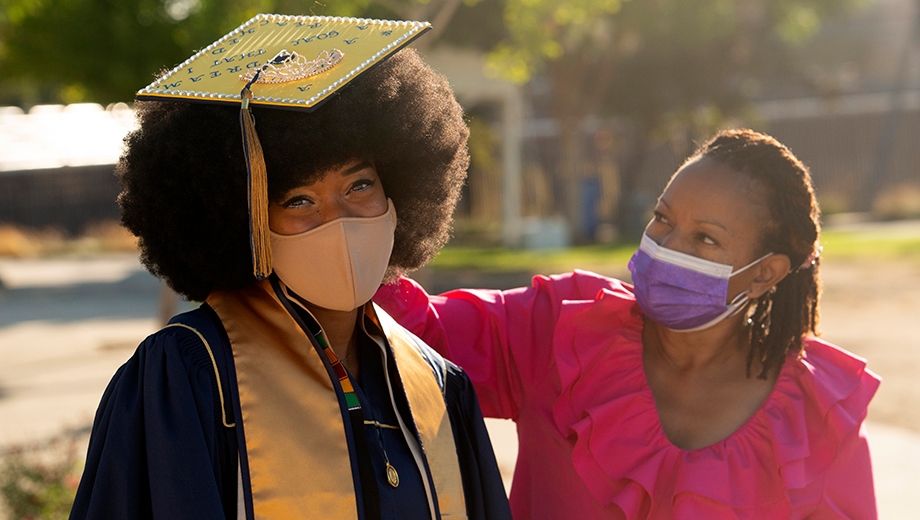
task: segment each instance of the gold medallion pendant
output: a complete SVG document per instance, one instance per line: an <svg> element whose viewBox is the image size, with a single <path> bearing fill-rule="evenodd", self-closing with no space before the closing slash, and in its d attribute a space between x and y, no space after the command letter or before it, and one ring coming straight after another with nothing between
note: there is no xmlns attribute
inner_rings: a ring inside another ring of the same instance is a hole
<svg viewBox="0 0 920 520"><path fill-rule="evenodd" d="M398 487L399 483L399 477L397 472L395 468L388 462L386 464L386 470L387 480L390 485L394 488Z"/></svg>

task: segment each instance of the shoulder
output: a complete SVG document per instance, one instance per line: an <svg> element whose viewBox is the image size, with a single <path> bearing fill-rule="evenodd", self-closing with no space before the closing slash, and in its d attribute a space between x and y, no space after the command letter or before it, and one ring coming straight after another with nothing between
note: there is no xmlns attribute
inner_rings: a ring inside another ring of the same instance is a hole
<svg viewBox="0 0 920 520"><path fill-rule="evenodd" d="M201 419L211 418L215 424L232 422L232 407L224 408L228 402L233 360L228 360L229 343L223 339L221 326L206 309L199 309L175 316L167 325L147 337L139 346L134 355L113 378L103 399L103 406L109 398L119 401L130 400L137 403L145 402L146 413L175 413L192 418L187 412L194 409L201 413L212 410ZM163 403L173 403L167 407Z"/></svg>
<svg viewBox="0 0 920 520"><path fill-rule="evenodd" d="M841 426L846 425L847 429L857 426L865 417L869 403L880 385L881 378L868 369L866 360L830 343L814 338L807 338L805 342L804 354L786 362L791 364L791 375L794 379L795 385L809 405L809 413L819 415L830 421L839 422Z"/></svg>
<svg viewBox="0 0 920 520"><path fill-rule="evenodd" d="M167 325L147 337L138 347L133 357L126 364L124 369L137 372L139 376L147 379L155 377L159 378L182 371L186 372L189 380L211 381L216 385L215 374L221 371L218 366L225 370L222 353L228 345L223 339L219 325L204 308L199 308L173 317ZM207 375L207 379L197 377L202 371Z"/></svg>
<svg viewBox="0 0 920 520"><path fill-rule="evenodd" d="M807 436L840 439L851 430L858 427L866 417L869 403L879 387L880 378L867 368L866 360L827 342L813 338L807 338L802 356L791 355L782 368L771 396L765 406L768 416L776 419L770 423L778 439L788 434L795 438L801 438L807 431ZM786 431L798 427L798 432Z"/></svg>
<svg viewBox="0 0 920 520"><path fill-rule="evenodd" d="M804 342L805 346L804 355L799 358L799 363L813 368L814 373L821 376L827 375L828 370L854 376L866 376L873 379L879 379L877 375L867 370L867 360L833 344L817 338L806 338Z"/></svg>

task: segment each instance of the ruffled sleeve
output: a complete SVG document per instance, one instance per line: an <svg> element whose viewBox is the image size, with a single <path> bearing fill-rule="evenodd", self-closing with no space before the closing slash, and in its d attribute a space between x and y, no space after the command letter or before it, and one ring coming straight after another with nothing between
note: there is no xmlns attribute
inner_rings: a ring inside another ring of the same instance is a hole
<svg viewBox="0 0 920 520"><path fill-rule="evenodd" d="M879 387L880 378L866 368L865 360L823 341L813 339L807 341L804 358L787 361L793 375L787 383L777 388L777 397L767 408L771 429L774 435L777 457L793 510L804 516L811 508L819 518L877 518L876 506L870 456L864 425L869 403Z"/></svg>

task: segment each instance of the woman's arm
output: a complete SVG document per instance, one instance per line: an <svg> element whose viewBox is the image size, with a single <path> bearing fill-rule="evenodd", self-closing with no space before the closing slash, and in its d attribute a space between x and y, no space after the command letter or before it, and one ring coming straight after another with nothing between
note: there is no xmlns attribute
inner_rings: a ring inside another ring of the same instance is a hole
<svg viewBox="0 0 920 520"><path fill-rule="evenodd" d="M484 415L492 417L512 418L516 416L521 393L521 382L511 348L505 294L494 290L459 290L432 297L416 282L407 278L400 278L396 283L383 286L374 297L374 301L403 326L418 336L440 353L463 368L475 386Z"/></svg>
<svg viewBox="0 0 920 520"><path fill-rule="evenodd" d="M515 419L531 388L552 383L553 378L559 378L554 369L554 336L558 319L566 302L580 300L593 302L602 289L623 291L620 282L591 273L578 271L569 274L534 277L531 286L502 291L470 289L455 290L437 296L429 295L416 281L402 277L392 284L381 287L373 300L403 326L421 338L443 355L463 368L473 382L484 416Z"/></svg>

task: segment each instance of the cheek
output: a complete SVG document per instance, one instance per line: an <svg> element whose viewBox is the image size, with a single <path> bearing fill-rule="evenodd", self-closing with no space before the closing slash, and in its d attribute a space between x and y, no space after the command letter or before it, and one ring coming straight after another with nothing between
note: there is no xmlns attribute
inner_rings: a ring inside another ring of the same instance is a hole
<svg viewBox="0 0 920 520"><path fill-rule="evenodd" d="M273 206L269 208L269 227L271 231L283 235L291 235L301 233L313 228L319 224L319 218L315 211L302 210L302 211L281 208L280 206Z"/></svg>
<svg viewBox="0 0 920 520"><path fill-rule="evenodd" d="M379 216L387 212L388 207L388 202L386 197L382 190L378 190L363 206L361 212L361 216L370 217Z"/></svg>
<svg viewBox="0 0 920 520"><path fill-rule="evenodd" d="M283 226L281 221L283 216L281 209L273 204L271 204L268 210L268 214L269 226L270 230L276 233L282 233L280 228Z"/></svg>

